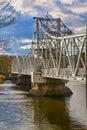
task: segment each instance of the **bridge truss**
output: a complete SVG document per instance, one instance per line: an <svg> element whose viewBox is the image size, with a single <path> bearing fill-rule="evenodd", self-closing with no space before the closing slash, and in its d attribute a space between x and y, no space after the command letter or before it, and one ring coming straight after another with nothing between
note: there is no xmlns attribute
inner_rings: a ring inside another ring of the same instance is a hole
<svg viewBox="0 0 87 130"><path fill-rule="evenodd" d="M12 71L19 70L20 67L20 69L21 73L28 74L29 76L32 71L37 72L41 72L41 76L43 77L47 77L61 79L65 79L70 80L74 79L79 80L85 80L86 72L86 33L84 34L79 34L77 35L72 32L62 21L60 18L36 18L35 16L36 22L36 29L34 33L34 36L31 47L31 54L27 56L21 56L17 58L15 58L15 62L14 60ZM16 65L16 61L19 65L20 64L19 68ZM16 68L14 67L15 65L16 67Z"/></svg>

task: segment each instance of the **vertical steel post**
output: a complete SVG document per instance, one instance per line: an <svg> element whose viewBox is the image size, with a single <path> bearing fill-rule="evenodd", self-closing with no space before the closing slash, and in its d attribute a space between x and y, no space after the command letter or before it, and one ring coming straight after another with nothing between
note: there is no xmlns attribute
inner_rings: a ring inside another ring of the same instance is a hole
<svg viewBox="0 0 87 130"><path fill-rule="evenodd" d="M40 52L39 47L39 26L38 19L36 19L36 33L37 45L37 59L39 62L39 50Z"/></svg>
<svg viewBox="0 0 87 130"><path fill-rule="evenodd" d="M87 24L86 26L86 109L87 107Z"/></svg>

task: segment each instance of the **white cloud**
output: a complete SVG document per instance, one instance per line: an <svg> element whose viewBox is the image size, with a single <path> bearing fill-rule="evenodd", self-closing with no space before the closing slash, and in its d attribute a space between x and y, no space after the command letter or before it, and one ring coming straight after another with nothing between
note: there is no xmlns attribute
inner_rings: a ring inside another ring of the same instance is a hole
<svg viewBox="0 0 87 130"><path fill-rule="evenodd" d="M35 8L34 4L35 0L31 0L33 1L29 0L28 1L26 0L20 0L22 1L18 0L17 0L14 5L14 6L17 11L21 11L21 13L29 13L29 15L34 16L33 14L38 15L38 13L36 9Z"/></svg>
<svg viewBox="0 0 87 130"><path fill-rule="evenodd" d="M60 9L55 3L56 0L31 0L33 1L29 0L28 1L26 0L22 0L21 2L18 0L17 0L15 4L15 6L16 10L21 11L23 13L27 13L31 16L40 16L38 15L43 16L45 16L47 11L49 11L49 12L55 8L57 8L56 12L57 11L61 10Z"/></svg>
<svg viewBox="0 0 87 130"><path fill-rule="evenodd" d="M83 33L81 32L85 33L86 31L86 26L81 26L83 27L76 27L75 30L78 34L80 32Z"/></svg>
<svg viewBox="0 0 87 130"><path fill-rule="evenodd" d="M71 7L71 11L78 14L85 13L87 13L87 4L86 6L78 7L79 6L73 7L75 6Z"/></svg>
<svg viewBox="0 0 87 130"><path fill-rule="evenodd" d="M16 8L17 11L22 11L22 8L23 0L19 1L21 0L17 0L11 4L15 7L13 8Z"/></svg>
<svg viewBox="0 0 87 130"><path fill-rule="evenodd" d="M3 50L0 46L0 51L2 51Z"/></svg>
<svg viewBox="0 0 87 130"><path fill-rule="evenodd" d="M71 3L78 1L76 0L62 0L60 1L64 4L73 4Z"/></svg>
<svg viewBox="0 0 87 130"><path fill-rule="evenodd" d="M32 41L32 39L24 38L19 40L21 41L19 42L26 43L31 43Z"/></svg>
<svg viewBox="0 0 87 130"><path fill-rule="evenodd" d="M82 0L58 0L60 1L56 0L20 0L22 1L18 0L17 0L15 4L15 8L19 11L21 11L21 13L26 13L33 17L34 16L39 16L39 17L43 16L45 17L47 11L48 11L50 16L51 14L54 17L58 18L58 17L62 18L63 22L65 23L69 23L71 22L70 26L71 25L73 25L69 28L75 27L74 31L75 30L77 29L75 28L79 28L75 26L78 26L79 22L83 22L81 20L82 17L79 15L82 14L87 13L87 3L86 1L82 2L80 1ZM55 3L57 2L61 2L62 6L61 6ZM80 31L82 30L78 29L76 30L80 30ZM26 41L27 40L23 41L26 42ZM85 19L84 17L83 20ZM83 27L84 29L84 24Z"/></svg>
<svg viewBox="0 0 87 130"><path fill-rule="evenodd" d="M27 45L25 46L21 46L20 49L27 50L25 49L30 49L31 47L31 45Z"/></svg>

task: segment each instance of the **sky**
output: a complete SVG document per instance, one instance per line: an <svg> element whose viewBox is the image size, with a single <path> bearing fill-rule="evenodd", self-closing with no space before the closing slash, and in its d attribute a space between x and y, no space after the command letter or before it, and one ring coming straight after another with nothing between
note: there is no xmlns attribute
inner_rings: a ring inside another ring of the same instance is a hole
<svg viewBox="0 0 87 130"><path fill-rule="evenodd" d="M0 51L0 54L7 53L11 54L11 55L15 54L19 54L23 55L24 54L28 54L31 44L35 27L35 19L34 21L33 17L45 17L48 10L49 15L50 15L55 18L59 18L60 17L65 24L74 32L78 34L79 33L85 33L86 29L87 17L87 1L85 0L16 0L16 1L13 5L15 9L17 12L18 19L16 23L7 27L5 27L2 29L0 29L0 35L4 37L6 37L12 40L13 41L10 46L11 46L11 50L8 52Z"/></svg>

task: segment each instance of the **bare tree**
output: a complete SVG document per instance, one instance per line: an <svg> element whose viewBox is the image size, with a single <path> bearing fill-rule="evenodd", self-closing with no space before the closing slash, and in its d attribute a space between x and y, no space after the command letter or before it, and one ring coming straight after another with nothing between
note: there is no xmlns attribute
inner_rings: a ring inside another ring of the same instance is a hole
<svg viewBox="0 0 87 130"><path fill-rule="evenodd" d="M17 20L17 15L15 10L12 5L13 0L0 0L0 29L4 27L12 24L16 22ZM5 38L2 38L1 36L0 41L0 48L1 48L7 51L10 49L9 46L10 40L9 40Z"/></svg>
<svg viewBox="0 0 87 130"><path fill-rule="evenodd" d="M12 42L10 39L2 38L0 38L0 50L10 51L11 48L10 45Z"/></svg>
<svg viewBox="0 0 87 130"><path fill-rule="evenodd" d="M0 28L3 27L7 26L16 22L17 18L17 16L15 10L11 4L12 0L1 0L0 3Z"/></svg>

